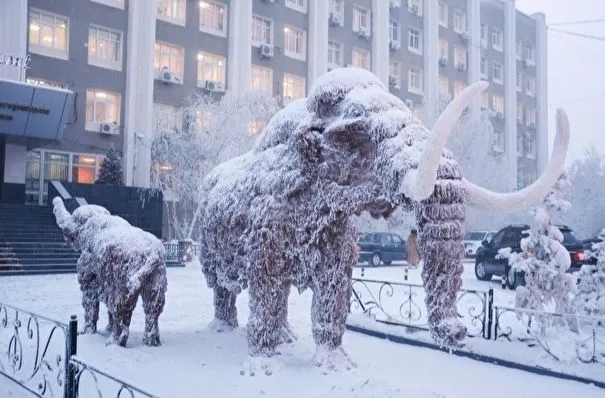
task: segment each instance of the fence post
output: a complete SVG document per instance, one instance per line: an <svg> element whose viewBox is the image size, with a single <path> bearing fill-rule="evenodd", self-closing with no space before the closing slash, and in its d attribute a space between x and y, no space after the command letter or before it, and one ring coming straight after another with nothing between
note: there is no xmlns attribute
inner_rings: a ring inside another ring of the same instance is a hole
<svg viewBox="0 0 605 398"><path fill-rule="evenodd" d="M488 340L491 339L492 326L493 322L493 288L490 288L488 292L487 309L487 326L486 335L484 335Z"/></svg>
<svg viewBox="0 0 605 398"><path fill-rule="evenodd" d="M64 398L76 398L75 383L75 368L69 363L72 356L77 355L77 335L78 331L77 320L77 315L71 315L69 323L66 345L65 368Z"/></svg>

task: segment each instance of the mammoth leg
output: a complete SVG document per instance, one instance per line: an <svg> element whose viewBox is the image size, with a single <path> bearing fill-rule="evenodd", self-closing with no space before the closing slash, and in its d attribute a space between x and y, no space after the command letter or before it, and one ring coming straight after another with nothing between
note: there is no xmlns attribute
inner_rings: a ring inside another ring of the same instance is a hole
<svg viewBox="0 0 605 398"><path fill-rule="evenodd" d="M157 346L161 345L158 319L163 310L165 303L165 297L167 286L166 270L162 263L158 265L148 279L142 285L141 295L145 317L145 328L143 341L146 346Z"/></svg>
<svg viewBox="0 0 605 398"><path fill-rule="evenodd" d="M237 328L238 324L236 302L236 294L220 286L216 285L214 288L214 296L215 318L211 327L220 332Z"/></svg>
<svg viewBox="0 0 605 398"><path fill-rule="evenodd" d="M113 315L113 328L109 343L117 344L125 348L128 339L130 322L139 296L139 291L129 294L125 296L120 294L116 297L112 297L111 300L115 300L110 310ZM119 292L113 292L114 294Z"/></svg>
<svg viewBox="0 0 605 398"><path fill-rule="evenodd" d="M84 309L84 313L85 323L82 333L86 334L91 333L93 334L97 332L97 324L99 316L99 300L88 292L84 291L82 298L82 304Z"/></svg>
<svg viewBox="0 0 605 398"><path fill-rule="evenodd" d="M114 325L113 315L108 311L108 315L107 313L108 318L108 322L105 328L105 331L108 333L112 333Z"/></svg>
<svg viewBox="0 0 605 398"><path fill-rule="evenodd" d="M441 164L439 171L439 178L436 183L434 192L430 197L422 202L417 211L417 218L419 229L420 251L421 257L424 262L422 273L426 294L425 302L427 308L429 329L432 337L439 345L451 348L460 347L466 335L466 327L459 322L457 314L457 295L462 284L461 275L463 271L462 260L464 253L462 242L464 232L463 225L465 217L465 193L460 180L461 172L458 165L450 160Z"/></svg>
<svg viewBox="0 0 605 398"><path fill-rule="evenodd" d="M292 330L288 322L288 301L290 292L291 284L288 280L282 284L279 290L279 298L280 302L279 307L278 320L280 327L280 332L279 343L290 343L297 339L296 335Z"/></svg>

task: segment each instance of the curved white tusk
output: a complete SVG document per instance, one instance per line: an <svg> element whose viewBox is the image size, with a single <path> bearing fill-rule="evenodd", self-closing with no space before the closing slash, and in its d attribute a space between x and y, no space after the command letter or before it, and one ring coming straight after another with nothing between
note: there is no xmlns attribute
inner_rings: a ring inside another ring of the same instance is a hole
<svg viewBox="0 0 605 398"><path fill-rule="evenodd" d="M486 82L482 81L471 84L467 87L457 96L451 101L436 121L422 153L418 169L411 194L412 199L419 201L428 198L433 192L437 177L437 171L442 153L445 148L446 143L463 111L471 102L474 96L479 94L485 90L490 85Z"/></svg>
<svg viewBox="0 0 605 398"><path fill-rule="evenodd" d="M526 207L539 200L550 190L560 176L564 171L564 165L570 138L570 130L569 121L567 115L563 109L557 109L556 118L556 122L557 128L552 155L547 167L540 177L533 183L525 188L515 192L509 193L499 193L491 191L476 185L466 180L462 181L468 193L471 205L487 210L502 212L515 212L521 208Z"/></svg>

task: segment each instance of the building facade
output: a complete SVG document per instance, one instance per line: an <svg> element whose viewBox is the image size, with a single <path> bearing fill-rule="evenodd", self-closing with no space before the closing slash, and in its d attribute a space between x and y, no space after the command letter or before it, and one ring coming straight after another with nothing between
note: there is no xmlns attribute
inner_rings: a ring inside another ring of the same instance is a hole
<svg viewBox="0 0 605 398"><path fill-rule="evenodd" d="M547 163L547 147L546 30L544 14L525 15L517 10L513 0L103 0L0 0L0 24L8 33L0 36L0 50L20 55L31 54L31 64L24 77L28 82L66 87L77 94L73 121L67 126L62 141L30 145L4 144L4 181L25 184L27 202L44 203L46 181L53 179L84 183L93 183L104 154L111 147L123 152L125 183L134 186L148 186L151 161L148 140L158 122L181 128L186 97L196 90L216 91L253 89L265 90L280 98L283 104L306 95L315 78L329 69L353 65L371 70L426 123L431 125L440 96L457 94L470 83L483 79L490 81L489 93L474 105L494 110L495 151L503 152L521 187L533 181ZM13 73L0 71L0 77L18 79Z"/></svg>

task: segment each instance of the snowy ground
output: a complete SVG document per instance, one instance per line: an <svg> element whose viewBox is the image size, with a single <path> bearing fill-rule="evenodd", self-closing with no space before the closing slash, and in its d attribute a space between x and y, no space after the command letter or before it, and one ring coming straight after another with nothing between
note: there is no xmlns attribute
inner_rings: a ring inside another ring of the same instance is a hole
<svg viewBox="0 0 605 398"><path fill-rule="evenodd" d="M324 374L322 369L314 367L310 361L315 350L310 333L310 293L291 293L289 319L300 340L284 347L274 375L240 376L240 370L247 351L244 328L228 333L218 334L206 328L212 317L212 294L206 287L198 266L185 267L168 269L169 284L166 308L160 320L163 345L154 349L142 345L143 316L140 306L135 312L127 349L104 345L105 338L100 335L79 336L79 357L101 368L106 369L162 397L353 397L433 397L461 398L484 397L496 398L523 397L572 397L595 398L604 396L603 390L592 386L540 376L461 358L435 351L391 343L351 332L345 334L344 347L359 366L351 371ZM80 320L83 316L76 278L72 275L0 277L0 301L11 303L55 319L66 321L70 314L77 314ZM403 281L402 266L365 270L365 276ZM245 292L238 299L240 325L245 325L248 312ZM476 281L465 272L465 287L487 289L491 284ZM498 299L504 304L510 304L512 292L496 290ZM0 378L0 397L8 397L1 388L7 388L7 381ZM106 319L103 312L98 326L104 326ZM413 271L410 280L419 279L418 271ZM361 270L356 268L354 276L360 276ZM493 281L493 288L498 288L498 281Z"/></svg>

